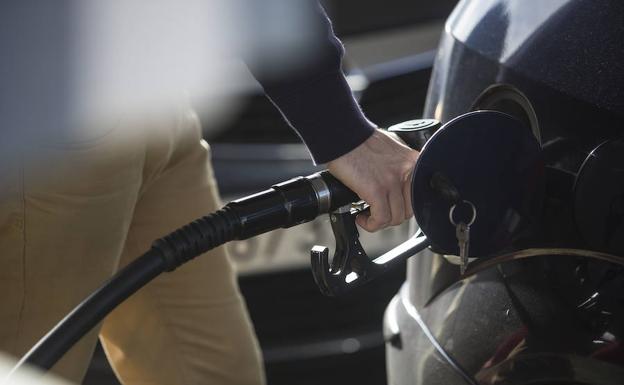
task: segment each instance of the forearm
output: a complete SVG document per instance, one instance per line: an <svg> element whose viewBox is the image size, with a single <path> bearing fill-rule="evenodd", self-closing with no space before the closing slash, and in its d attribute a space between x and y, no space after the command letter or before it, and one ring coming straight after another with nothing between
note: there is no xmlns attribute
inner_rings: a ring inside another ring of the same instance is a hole
<svg viewBox="0 0 624 385"><path fill-rule="evenodd" d="M341 68L344 51L342 44L334 34L329 20L320 6L314 6L315 20L318 24L317 45L313 56L314 62L290 72L286 76L276 77L266 73L260 68L250 65L250 69L263 87L267 95L306 144L316 163L326 163L354 149L371 136L374 131L375 125L368 121L355 100L347 83Z"/></svg>

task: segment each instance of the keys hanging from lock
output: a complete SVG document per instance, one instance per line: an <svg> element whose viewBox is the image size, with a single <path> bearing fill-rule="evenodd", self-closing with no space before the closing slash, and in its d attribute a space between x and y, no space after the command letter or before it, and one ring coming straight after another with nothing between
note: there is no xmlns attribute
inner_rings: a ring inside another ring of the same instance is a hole
<svg viewBox="0 0 624 385"><path fill-rule="evenodd" d="M440 172L435 172L429 181L430 187L451 204L449 211L449 220L456 230L455 235L458 245L460 261L460 271L463 276L465 272L468 264L470 240L470 228L476 218L476 208L472 202L462 199L459 191L453 182L447 176ZM467 218L458 220L455 219L455 211L458 205L466 205L470 211L460 210L459 215Z"/></svg>
<svg viewBox="0 0 624 385"><path fill-rule="evenodd" d="M462 222L460 222L456 227L456 235L458 242L459 251L460 257L460 273L463 275L466 269L468 262L469 243L470 237L470 226Z"/></svg>
<svg viewBox="0 0 624 385"><path fill-rule="evenodd" d="M460 272L463 276L465 272L468 264L470 240L470 227L476 219L476 208L473 203L467 200L463 200L460 202L467 205L470 207L472 214L468 221L459 220L457 222L454 217L455 210L457 206L457 203L451 206L449 212L449 219L452 225L456 227L456 237L458 242L460 262Z"/></svg>

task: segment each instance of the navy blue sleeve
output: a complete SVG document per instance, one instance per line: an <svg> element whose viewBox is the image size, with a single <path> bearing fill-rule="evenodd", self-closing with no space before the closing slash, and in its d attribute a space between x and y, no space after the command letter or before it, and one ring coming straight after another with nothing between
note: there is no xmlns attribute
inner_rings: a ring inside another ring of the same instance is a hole
<svg viewBox="0 0 624 385"><path fill-rule="evenodd" d="M344 51L343 45L335 35L330 21L321 7L317 5L316 9L320 32L317 36L319 40L314 64L279 78L264 76L262 72L250 66L250 70L263 87L265 93L299 135L308 148L316 164L326 163L354 149L371 136L376 126L366 118L353 96L341 68Z"/></svg>

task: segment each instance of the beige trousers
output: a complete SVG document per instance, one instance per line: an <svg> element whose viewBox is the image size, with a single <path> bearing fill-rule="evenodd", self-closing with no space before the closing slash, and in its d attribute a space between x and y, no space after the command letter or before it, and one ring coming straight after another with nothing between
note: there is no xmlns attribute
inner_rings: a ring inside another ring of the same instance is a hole
<svg viewBox="0 0 624 385"><path fill-rule="evenodd" d="M39 159L11 170L4 170L0 192L0 349L20 357L71 309L117 270L147 250L153 240L198 217L215 210L220 204L211 166L208 146L201 139L198 119L191 110L182 110L148 121L120 123L117 129L94 141L67 148L47 147L38 151ZM55 372L77 383L83 378L99 334L109 360L122 383L131 385L218 384L263 384L264 380L259 349L225 249L220 248L199 257L171 273L165 273L135 294L108 316L101 327L83 339L54 368Z"/></svg>

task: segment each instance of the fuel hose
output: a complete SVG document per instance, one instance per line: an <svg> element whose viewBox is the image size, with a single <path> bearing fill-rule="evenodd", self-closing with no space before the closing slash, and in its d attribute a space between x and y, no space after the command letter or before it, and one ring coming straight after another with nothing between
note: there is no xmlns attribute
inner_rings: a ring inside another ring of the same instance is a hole
<svg viewBox="0 0 624 385"><path fill-rule="evenodd" d="M307 177L299 177L273 186L269 189L229 203L220 210L194 221L155 241L147 252L118 272L76 307L31 349L15 366L5 381L23 366L34 366L47 371L77 342L118 305L162 273L171 271L205 252L231 241L245 239L280 228L286 228L310 221L320 215L359 200L358 196L325 170Z"/></svg>
<svg viewBox="0 0 624 385"><path fill-rule="evenodd" d="M194 221L155 241L147 252L115 274L99 288L79 304L28 352L21 359L5 379L5 384L22 366L34 366L47 371L77 342L122 302L162 273L171 271L194 258L229 241L247 239L280 228L287 228L311 221L320 215L332 212L361 198L325 170L306 177L299 177L277 184L266 190L231 202L219 210ZM394 133L410 147L420 150L424 144L440 126L440 122L430 119L418 119L391 126L388 131Z"/></svg>

